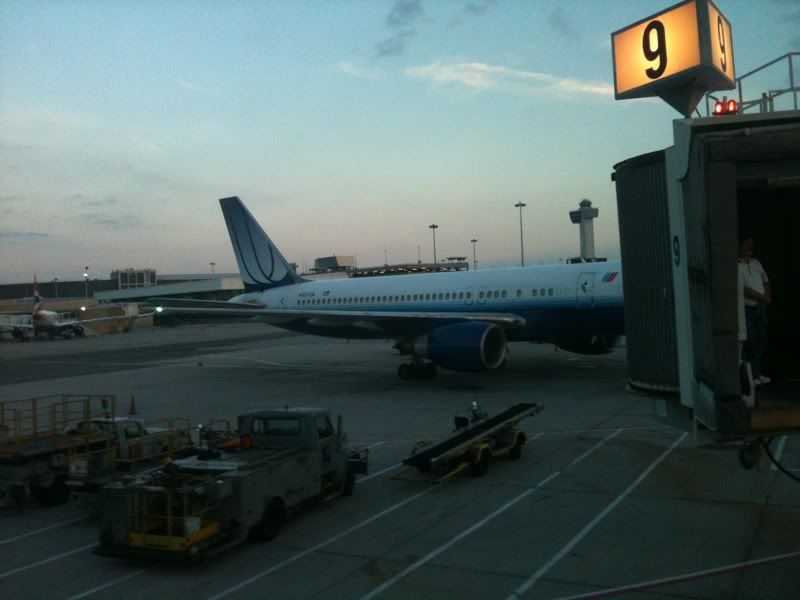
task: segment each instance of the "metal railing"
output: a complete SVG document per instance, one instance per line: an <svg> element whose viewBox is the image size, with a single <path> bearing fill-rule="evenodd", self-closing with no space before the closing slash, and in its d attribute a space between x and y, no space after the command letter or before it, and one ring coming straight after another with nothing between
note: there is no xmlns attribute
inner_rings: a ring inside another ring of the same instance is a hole
<svg viewBox="0 0 800 600"><path fill-rule="evenodd" d="M789 52L767 63L736 78L736 83L738 96L739 112L743 113L756 108L758 112L773 112L775 99L791 93L793 109L798 111L798 96L800 92L800 86L796 80L794 66L796 60L800 60L800 52ZM786 60L788 70L789 88L773 89L763 92L756 99L745 100L743 85L744 80L769 68ZM708 92L705 97L706 116L711 116L713 108L712 103L722 100Z"/></svg>

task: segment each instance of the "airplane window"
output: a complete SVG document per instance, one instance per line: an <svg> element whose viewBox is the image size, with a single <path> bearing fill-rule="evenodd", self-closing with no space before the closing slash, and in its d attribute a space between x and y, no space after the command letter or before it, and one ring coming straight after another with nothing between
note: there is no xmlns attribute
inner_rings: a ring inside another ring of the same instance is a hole
<svg viewBox="0 0 800 600"><path fill-rule="evenodd" d="M485 292L481 291L479 293L479 298L483 298L484 297L484 293Z"/></svg>
<svg viewBox="0 0 800 600"><path fill-rule="evenodd" d="M444 294L440 292L438 295L438 300L440 300L440 301L444 299ZM449 294L448 295L449 297Z"/></svg>
<svg viewBox="0 0 800 600"><path fill-rule="evenodd" d="M546 295L546 291L543 287L541 290L540 288L540 294L541 296L545 296Z"/></svg>
<svg viewBox="0 0 800 600"><path fill-rule="evenodd" d="M538 289L533 289L532 292L532 296L534 297L538 296Z"/></svg>
<svg viewBox="0 0 800 600"><path fill-rule="evenodd" d="M413 296L413 300L416 301L418 300L418 294L414 294Z"/></svg>
<svg viewBox="0 0 800 600"><path fill-rule="evenodd" d="M548 296L553 296L554 292L553 288L549 288L548 292Z"/></svg>
<svg viewBox="0 0 800 600"><path fill-rule="evenodd" d="M519 298L522 296L522 291L521 289L517 289L516 293L516 297Z"/></svg>
<svg viewBox="0 0 800 600"><path fill-rule="evenodd" d="M466 298L469 299L471 299L472 295L471 291L466 293ZM463 293L459 293L459 299L461 299Z"/></svg>
<svg viewBox="0 0 800 600"><path fill-rule="evenodd" d="M507 296L507 291L505 290L503 290L501 294L502 298L506 298Z"/></svg>
<svg viewBox="0 0 800 600"><path fill-rule="evenodd" d="M446 293L445 296L445 300L450 300L450 293Z"/></svg>
<svg viewBox="0 0 800 600"><path fill-rule="evenodd" d="M499 298L500 293L498 292L500 291L495 290L494 293L494 298Z"/></svg>
<svg viewBox="0 0 800 600"><path fill-rule="evenodd" d="M431 299L431 295L430 294L426 294L425 296L425 300L429 300Z"/></svg>

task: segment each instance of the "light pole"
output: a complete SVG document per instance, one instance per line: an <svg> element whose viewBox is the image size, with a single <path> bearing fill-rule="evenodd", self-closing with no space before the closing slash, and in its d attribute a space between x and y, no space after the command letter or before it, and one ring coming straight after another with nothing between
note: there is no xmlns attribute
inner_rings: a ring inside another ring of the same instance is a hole
<svg viewBox="0 0 800 600"><path fill-rule="evenodd" d="M526 204L521 202L517 202L514 206L519 208L520 232L520 242L521 262L521 266L524 267L524 261L523 240L522 217L522 208L526 206Z"/></svg>
<svg viewBox="0 0 800 600"><path fill-rule="evenodd" d="M436 246L435 231L439 226L435 224L428 225L432 231L433 237L433 257L434 271L439 270L436 262Z"/></svg>
<svg viewBox="0 0 800 600"><path fill-rule="evenodd" d="M88 288L89 266L85 266L83 275L85 284L85 298L88 299Z"/></svg>
<svg viewBox="0 0 800 600"><path fill-rule="evenodd" d="M214 271L216 263L212 261L209 264L211 268L211 277L213 280L214 276Z"/></svg>
<svg viewBox="0 0 800 600"><path fill-rule="evenodd" d="M478 241L478 239L474 238L469 241L472 243L473 247L473 270L477 270L476 249L476 244Z"/></svg>
<svg viewBox="0 0 800 600"><path fill-rule="evenodd" d="M418 257L418 264L421 264L421 246L419 245L417 245Z"/></svg>
<svg viewBox="0 0 800 600"><path fill-rule="evenodd" d="M55 286L55 298L58 299L58 279L56 276L53 280L53 282Z"/></svg>

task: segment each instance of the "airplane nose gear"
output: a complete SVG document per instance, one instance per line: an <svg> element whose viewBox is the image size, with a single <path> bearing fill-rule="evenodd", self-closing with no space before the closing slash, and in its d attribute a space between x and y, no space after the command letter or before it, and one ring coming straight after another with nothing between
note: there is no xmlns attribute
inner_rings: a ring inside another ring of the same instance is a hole
<svg viewBox="0 0 800 600"><path fill-rule="evenodd" d="M398 376L403 380L409 380L414 379L419 380L434 379L437 373L437 369L435 363L417 360L410 363L404 363L398 366Z"/></svg>

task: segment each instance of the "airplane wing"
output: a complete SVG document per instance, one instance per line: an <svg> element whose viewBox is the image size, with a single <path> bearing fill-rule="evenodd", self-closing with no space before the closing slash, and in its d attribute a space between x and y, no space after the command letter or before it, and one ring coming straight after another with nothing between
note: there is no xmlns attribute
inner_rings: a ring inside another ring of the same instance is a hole
<svg viewBox="0 0 800 600"><path fill-rule="evenodd" d="M151 298L146 303L156 306L156 313L167 316L207 317L225 319L244 319L271 324L280 324L302 319L312 325L320 327L332 327L353 326L371 329L395 330L398 325L432 321L438 322L477 321L492 323L506 329L510 329L524 326L526 322L522 316L512 313L476 312L470 311L448 312L377 311L286 309L271 309L259 304L163 298Z"/></svg>

